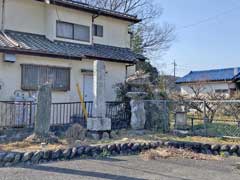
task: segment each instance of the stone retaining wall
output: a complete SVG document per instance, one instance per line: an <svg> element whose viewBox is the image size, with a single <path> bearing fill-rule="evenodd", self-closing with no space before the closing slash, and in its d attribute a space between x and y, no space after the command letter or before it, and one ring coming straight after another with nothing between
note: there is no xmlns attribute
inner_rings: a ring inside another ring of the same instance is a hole
<svg viewBox="0 0 240 180"><path fill-rule="evenodd" d="M109 155L115 156L116 155L127 155L138 154L143 151L160 147L170 147L188 149L195 151L193 152L215 155L220 155L224 154L226 157L231 155L240 157L240 145L230 145L208 144L190 142L168 141L154 141L156 142L142 143L128 143L114 144L98 146L84 146L65 149L60 149L53 151L50 150L33 152L20 153L12 152L0 152L0 167L35 164L38 163L44 163L54 161L65 160L69 160L79 158L87 157L91 158L102 157Z"/></svg>

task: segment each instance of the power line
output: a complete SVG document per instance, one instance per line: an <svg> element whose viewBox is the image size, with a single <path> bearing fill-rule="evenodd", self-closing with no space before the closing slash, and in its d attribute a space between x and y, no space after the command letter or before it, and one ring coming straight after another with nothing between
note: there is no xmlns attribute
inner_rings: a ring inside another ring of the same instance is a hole
<svg viewBox="0 0 240 180"><path fill-rule="evenodd" d="M203 24L207 22L212 21L220 17L228 14L231 13L236 10L240 8L240 6L238 6L233 8L232 8L224 11L215 15L201 20L191 24L183 26L183 27L178 28L178 30L181 30L191 28L197 26L201 24Z"/></svg>

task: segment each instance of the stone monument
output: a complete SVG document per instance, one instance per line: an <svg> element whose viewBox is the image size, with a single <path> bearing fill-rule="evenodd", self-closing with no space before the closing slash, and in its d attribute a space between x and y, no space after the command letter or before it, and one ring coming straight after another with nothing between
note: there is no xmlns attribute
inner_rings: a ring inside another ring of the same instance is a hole
<svg viewBox="0 0 240 180"><path fill-rule="evenodd" d="M91 133L96 135L97 136L101 133L108 131L111 131L111 119L106 117L106 111L105 92L105 76L106 72L105 63L102 61L98 60L94 61L94 78L93 91L94 95L93 112L93 117L89 117L87 120L87 128Z"/></svg>
<svg viewBox="0 0 240 180"><path fill-rule="evenodd" d="M44 142L49 143L54 143L58 141L57 137L50 133L50 127L51 111L52 97L51 88L51 84L47 83L47 84L42 85L39 90L38 97L37 111L36 118L34 126L34 134L28 137L26 140L29 141L36 143L40 143Z"/></svg>
<svg viewBox="0 0 240 180"><path fill-rule="evenodd" d="M51 84L46 84L42 86L41 86L39 90L38 99L37 112L35 124L34 129L35 134L39 135L40 136L45 136L49 134L50 125L51 111L52 98L51 89Z"/></svg>

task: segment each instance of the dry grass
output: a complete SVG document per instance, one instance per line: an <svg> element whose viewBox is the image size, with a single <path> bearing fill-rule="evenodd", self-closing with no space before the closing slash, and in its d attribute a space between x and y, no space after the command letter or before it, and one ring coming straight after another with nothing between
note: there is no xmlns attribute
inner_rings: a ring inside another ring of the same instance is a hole
<svg viewBox="0 0 240 180"><path fill-rule="evenodd" d="M124 143L133 142L144 143L153 141L164 140L169 140L182 141L193 142L208 143L212 144L216 143L221 144L240 144L240 139L230 139L216 138L212 138L196 136L178 137L171 135L168 134L154 133L150 131L145 131L147 132L143 135L135 135L126 130L120 130L122 131L118 131L117 136L113 139L106 140L102 141L98 141L90 139L80 140L80 144L89 145L98 145L116 143ZM31 151L40 150L42 149L40 144L33 144L26 142L22 141L24 142L19 142L3 144L0 144L0 151L2 150L15 151ZM62 148L78 144L74 143L79 141L76 141L73 143L68 142L66 138L62 138L64 139L60 139L59 143L50 145L50 143L47 147L47 149L53 150L58 148ZM80 138L76 138L74 139L78 139Z"/></svg>
<svg viewBox="0 0 240 180"><path fill-rule="evenodd" d="M7 151L22 152L26 152L42 150L55 150L60 148L64 148L67 147L67 143L64 141L58 141L60 142L55 144L51 144L45 145L47 146L43 148L41 145L41 144L32 143L25 141L21 141L23 142L17 142L5 144L0 144L0 151Z"/></svg>
<svg viewBox="0 0 240 180"><path fill-rule="evenodd" d="M146 131L148 132L144 135L140 136L130 134L129 135L127 131L122 131L124 132L119 133L118 137L113 139L103 141L99 141L89 140L88 142L92 144L97 144L116 143L135 142L140 142L138 143L145 142L156 141L161 140L165 140L169 141L171 140L176 141L195 142L203 143L218 144L230 144L239 145L240 143L240 139L231 139L216 137L217 138L211 137L192 136L180 137L174 136L170 134L152 133L154 132Z"/></svg>
<svg viewBox="0 0 240 180"><path fill-rule="evenodd" d="M216 161L223 160L223 158L219 156L215 156L202 154L196 153L192 151L182 149L166 148L159 148L155 150L151 150L141 153L140 155L143 160L155 160L173 158L182 158L198 160L214 160Z"/></svg>

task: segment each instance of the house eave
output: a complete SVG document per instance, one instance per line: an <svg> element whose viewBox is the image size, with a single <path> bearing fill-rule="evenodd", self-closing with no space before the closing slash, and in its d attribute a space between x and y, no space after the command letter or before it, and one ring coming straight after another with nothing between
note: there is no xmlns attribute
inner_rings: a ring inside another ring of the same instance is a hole
<svg viewBox="0 0 240 180"><path fill-rule="evenodd" d="M203 83L215 83L213 82L218 83L220 82L225 83L230 83L234 81L231 80L210 80L206 81L198 81L184 82L175 82L175 84L184 85L190 84Z"/></svg>
<svg viewBox="0 0 240 180"><path fill-rule="evenodd" d="M79 10L94 14L106 16L115 18L127 21L134 23L138 23L142 21L142 20L137 18L137 17L132 16L132 17L125 15L122 13L113 13L106 11L100 10L102 9L87 7L87 6L85 7L78 5L67 2L65 2L57 0L50 0L50 4L56 5L72 9ZM46 0L34 0L37 1L43 2Z"/></svg>
<svg viewBox="0 0 240 180"><path fill-rule="evenodd" d="M59 54L51 53L41 52L39 51L27 50L16 48L0 48L0 52L3 53L10 53L15 54L28 55L44 57L55 58L65 59L70 60L75 60L82 61L84 59L98 60L114 62L121 63L134 64L137 62L135 61L130 61L118 59L105 58L101 57L93 56L83 56L85 57L71 56L70 55L68 56Z"/></svg>
<svg viewBox="0 0 240 180"><path fill-rule="evenodd" d="M94 59L106 61L116 62L123 63L131 64L135 64L135 61L130 61L119 59L104 58L103 57L91 56L86 55L85 58L90 59Z"/></svg>
<svg viewBox="0 0 240 180"><path fill-rule="evenodd" d="M82 59L82 57L71 56L67 56L65 55L52 53L46 52L35 51L31 50L27 50L16 48L2 48L1 47L0 52L5 53L19 54L26 55L38 56L43 57L58 58L65 59L69 59L81 61Z"/></svg>

